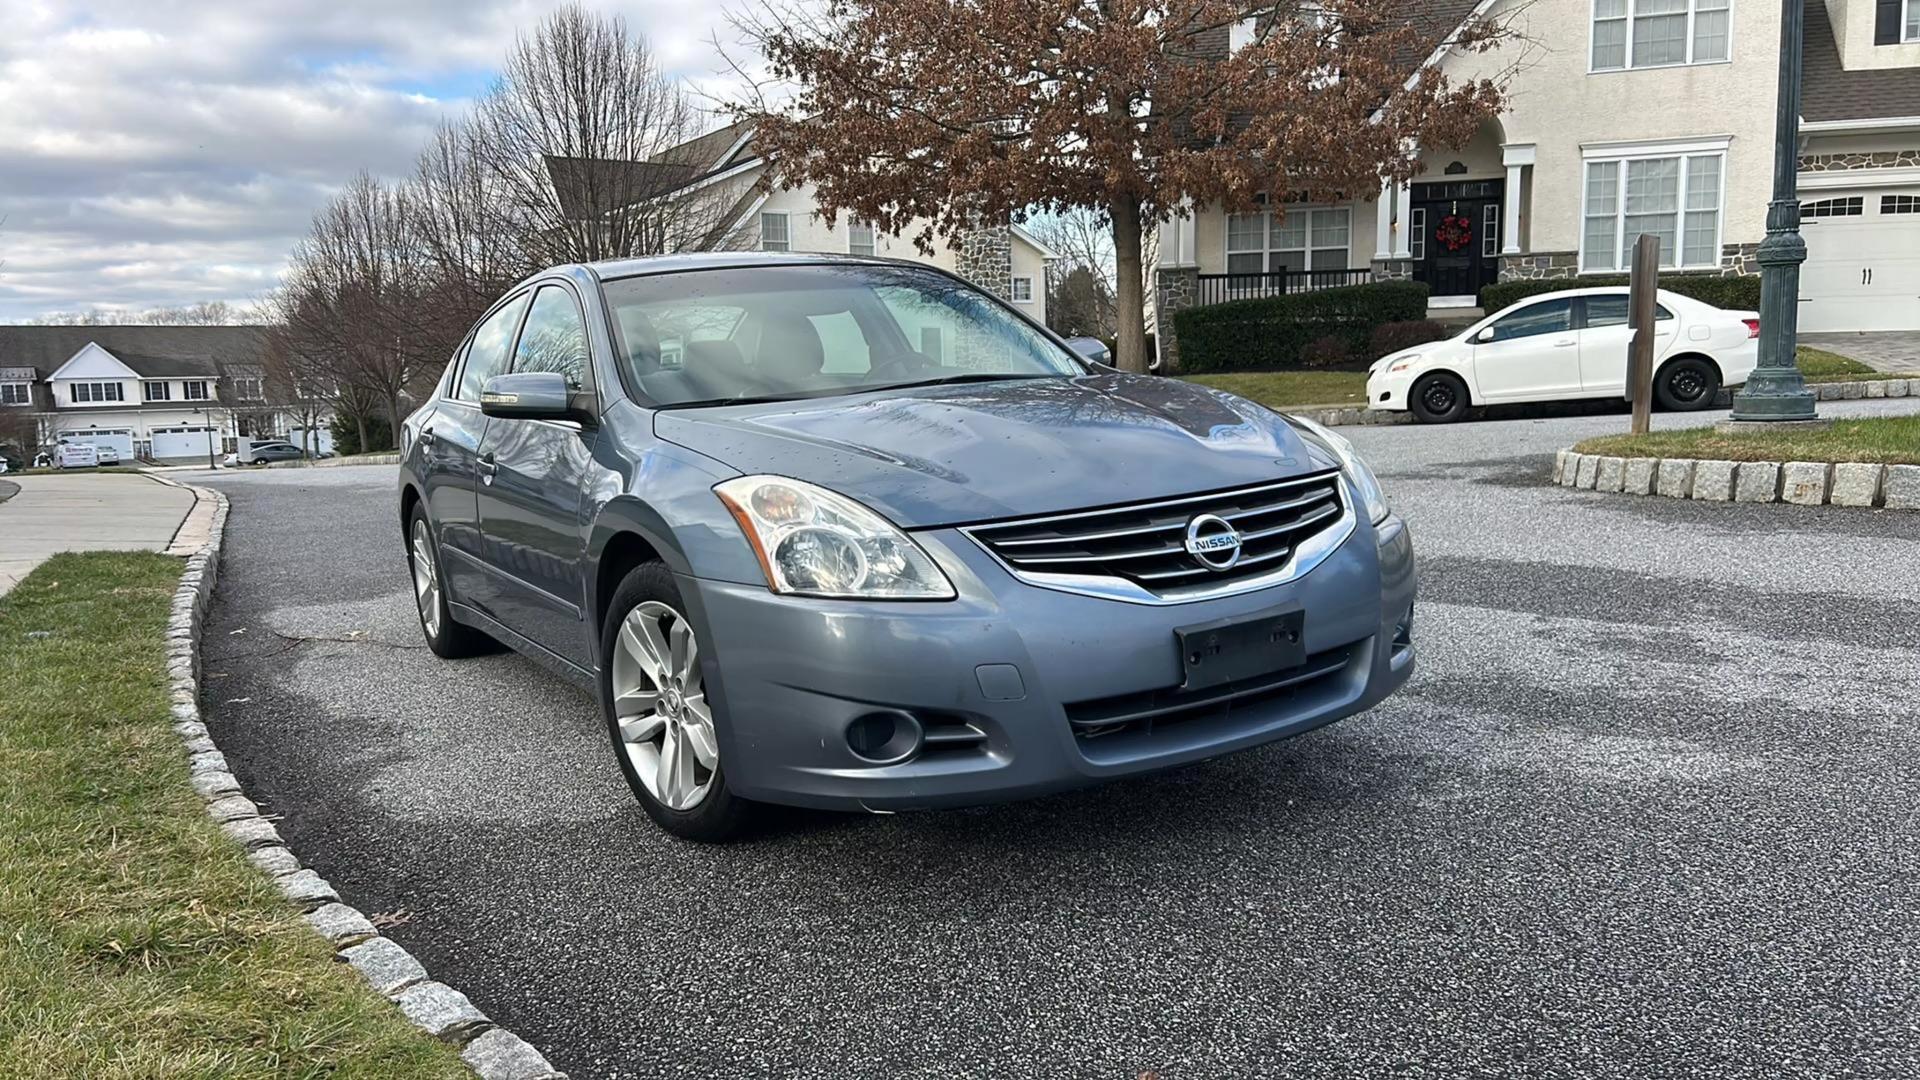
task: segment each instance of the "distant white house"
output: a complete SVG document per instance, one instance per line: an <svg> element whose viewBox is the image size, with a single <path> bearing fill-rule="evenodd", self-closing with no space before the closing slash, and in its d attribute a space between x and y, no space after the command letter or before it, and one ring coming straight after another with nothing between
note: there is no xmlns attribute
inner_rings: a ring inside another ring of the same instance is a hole
<svg viewBox="0 0 1920 1080"><path fill-rule="evenodd" d="M921 253L911 239L881 232L844 214L829 226L813 186L760 190L771 162L754 147L752 126L742 123L716 130L663 153L651 162L613 163L547 158L548 171L565 206L578 215L592 214L591 198L581 194L600 182L603 190L638 190L698 197L720 206L716 226L687 241L687 250L760 250L872 255L924 262L955 273L1009 301L1038 322L1046 323L1046 267L1059 256L1019 224L1009 223L973 230L956 246L937 236L932 254ZM607 183L605 170L612 164L645 173L645 179L626 178L624 183Z"/></svg>
<svg viewBox="0 0 1920 1080"><path fill-rule="evenodd" d="M230 450L236 439L287 436L296 419L268 400L261 327L245 326L0 326L0 409L31 410L37 421L41 445L69 442L113 447L128 461L138 458L165 463L202 461ZM322 423L314 436L326 436Z"/></svg>

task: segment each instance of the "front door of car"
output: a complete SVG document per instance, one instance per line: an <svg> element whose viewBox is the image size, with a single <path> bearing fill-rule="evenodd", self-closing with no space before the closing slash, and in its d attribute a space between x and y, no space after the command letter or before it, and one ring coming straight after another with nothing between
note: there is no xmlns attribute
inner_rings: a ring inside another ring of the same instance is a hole
<svg viewBox="0 0 1920 1080"><path fill-rule="evenodd" d="M1589 396L1625 396L1629 353L1633 336L1629 324L1629 297L1625 294L1613 295L1592 295L1581 298L1585 316L1578 334L1582 385ZM1663 306L1656 306L1656 318L1654 356L1657 362L1672 344L1675 324L1672 313Z"/></svg>
<svg viewBox="0 0 1920 1080"><path fill-rule="evenodd" d="M1573 326L1572 299L1562 297L1537 301L1506 314L1483 329L1472 341L1475 380L1481 399L1488 402L1542 399L1576 396L1582 391L1578 341Z"/></svg>
<svg viewBox="0 0 1920 1080"><path fill-rule="evenodd" d="M593 644L586 620L584 530L578 518L592 470L592 450L599 431L572 421L490 418L479 448L478 511L484 556L493 584L489 605L496 620L541 647L585 669L592 666ZM511 372L562 372L575 392L592 393L588 340L581 309L571 289L559 284L546 284L535 293L513 355Z"/></svg>
<svg viewBox="0 0 1920 1080"><path fill-rule="evenodd" d="M420 476L441 555L442 572L453 601L487 609L488 582L480 563L481 549L477 501L479 444L488 421L479 407L480 390L486 379L507 369L514 337L528 301L524 292L501 304L476 327L446 391L419 434L425 465Z"/></svg>

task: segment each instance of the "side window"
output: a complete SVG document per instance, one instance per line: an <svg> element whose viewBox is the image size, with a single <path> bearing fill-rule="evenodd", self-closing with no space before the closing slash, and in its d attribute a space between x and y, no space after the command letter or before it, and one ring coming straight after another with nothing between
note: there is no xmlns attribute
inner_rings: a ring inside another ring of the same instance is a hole
<svg viewBox="0 0 1920 1080"><path fill-rule="evenodd" d="M476 402L486 380L507 370L509 359L509 351L521 314L526 309L527 297L523 294L502 307L478 326L471 340L455 397L463 401Z"/></svg>
<svg viewBox="0 0 1920 1080"><path fill-rule="evenodd" d="M1493 323L1491 341L1496 342L1567 331L1571 329L1571 299L1559 299L1540 302L1521 309Z"/></svg>
<svg viewBox="0 0 1920 1080"><path fill-rule="evenodd" d="M1629 296L1602 295L1585 297L1585 326L1589 329L1629 325ZM1672 313L1662 305L1656 304L1656 321L1664 321L1673 319Z"/></svg>
<svg viewBox="0 0 1920 1080"><path fill-rule="evenodd" d="M866 337L854 315L849 310L830 314L806 316L821 341L824 359L822 371L829 374L865 374L871 369L870 349Z"/></svg>
<svg viewBox="0 0 1920 1080"><path fill-rule="evenodd" d="M587 341L584 324L577 305L568 291L561 287L549 285L539 289L532 303L516 349L512 369L515 373L530 372L556 372L565 375L571 389L581 390L587 365Z"/></svg>

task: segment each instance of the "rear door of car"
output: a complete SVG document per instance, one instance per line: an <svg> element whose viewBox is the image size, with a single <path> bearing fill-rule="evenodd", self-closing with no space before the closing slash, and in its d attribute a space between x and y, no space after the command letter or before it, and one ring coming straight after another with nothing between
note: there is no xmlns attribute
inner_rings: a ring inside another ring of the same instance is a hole
<svg viewBox="0 0 1920 1080"><path fill-rule="evenodd" d="M425 464L420 475L441 554L442 571L455 600L487 610L491 583L482 566L477 498L479 444L488 422L479 407L479 392L487 378L505 371L511 359L512 346L530 297L525 291L504 300L477 325L446 391L419 433Z"/></svg>
<svg viewBox="0 0 1920 1080"><path fill-rule="evenodd" d="M1582 385L1589 396L1625 396L1629 353L1633 335L1628 323L1630 297L1623 293L1591 295L1580 297L1581 325L1578 334ZM1676 322L1671 311L1657 305L1654 354L1656 363L1674 344Z"/></svg>
<svg viewBox="0 0 1920 1080"><path fill-rule="evenodd" d="M1474 338L1473 355L1475 382L1483 402L1535 400L1578 396L1582 389L1578 342L1573 326L1573 300L1567 296L1542 299L1503 315Z"/></svg>
<svg viewBox="0 0 1920 1080"><path fill-rule="evenodd" d="M479 447L478 509L483 555L492 579L488 592L492 614L510 629L551 652L584 668L592 666L593 645L586 619L584 533L578 519L593 466L592 450L599 431L572 421L509 419L490 417ZM577 394L593 394L589 341L582 306L570 285L555 281L537 286L512 355L511 372L560 372Z"/></svg>

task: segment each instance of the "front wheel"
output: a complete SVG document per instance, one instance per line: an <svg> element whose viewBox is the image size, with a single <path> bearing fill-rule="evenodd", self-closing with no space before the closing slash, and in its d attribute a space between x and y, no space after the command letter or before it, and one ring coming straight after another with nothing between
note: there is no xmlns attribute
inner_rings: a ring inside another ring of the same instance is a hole
<svg viewBox="0 0 1920 1080"><path fill-rule="evenodd" d="M1716 399L1720 385L1720 374L1715 364L1700 357L1684 357L1672 361L1660 370L1654 382L1655 395L1662 408L1671 411L1696 411L1710 407Z"/></svg>
<svg viewBox="0 0 1920 1080"><path fill-rule="evenodd" d="M608 607L601 639L600 690L603 710L621 771L642 807L660 827L676 837L703 842L722 842L739 836L749 824L753 805L730 792L721 760L716 715L704 680L702 645L668 567L657 561L636 566L622 581Z"/></svg>
<svg viewBox="0 0 1920 1080"><path fill-rule="evenodd" d="M1409 405L1415 419L1423 423L1448 423L1460 420L1466 415L1470 402L1466 386L1458 377L1444 372L1425 376L1413 385L1409 398Z"/></svg>

